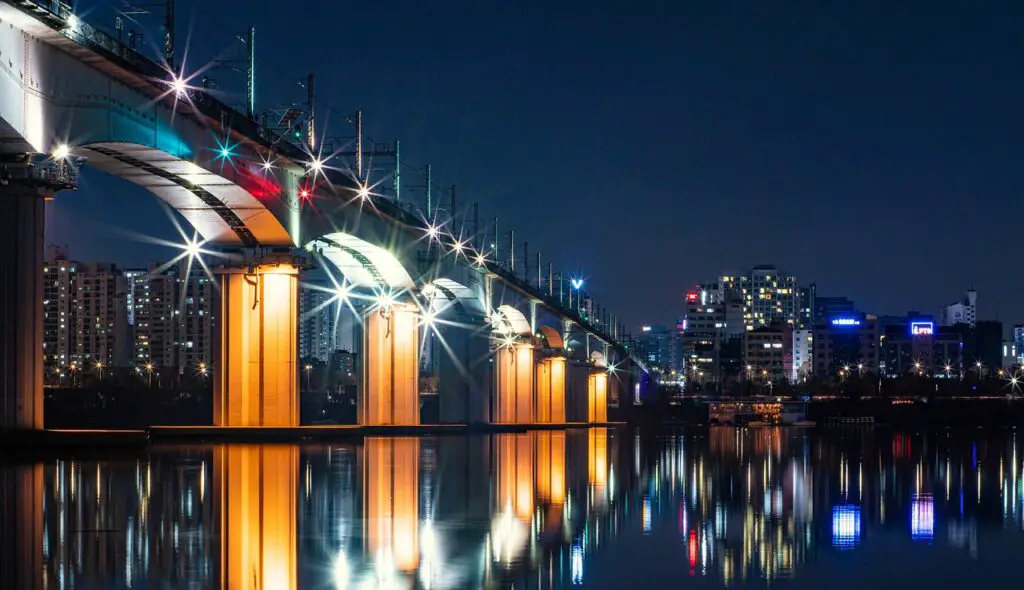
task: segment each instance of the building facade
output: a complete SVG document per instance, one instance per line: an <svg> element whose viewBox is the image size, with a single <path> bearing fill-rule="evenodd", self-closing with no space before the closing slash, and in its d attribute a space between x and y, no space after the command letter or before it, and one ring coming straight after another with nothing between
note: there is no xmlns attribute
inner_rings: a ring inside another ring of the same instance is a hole
<svg viewBox="0 0 1024 590"><path fill-rule="evenodd" d="M890 321L882 328L881 341L881 373L888 378L895 378L906 375L928 376L938 378L959 378L963 372L962 345L960 334L957 330L947 327L938 326L931 317L919 317L909 316L898 323Z"/></svg>
<svg viewBox="0 0 1024 590"><path fill-rule="evenodd" d="M965 324L974 328L977 320L976 315L976 306L977 292L972 289L968 289L961 300L953 303L945 307L942 314L942 326L953 326L957 324Z"/></svg>
<svg viewBox="0 0 1024 590"><path fill-rule="evenodd" d="M754 379L775 383L789 380L793 374L793 330L791 325L777 322L772 325L753 329L745 334L743 340L743 354L749 376Z"/></svg>
<svg viewBox="0 0 1024 590"><path fill-rule="evenodd" d="M857 371L861 374L878 372L880 357L879 345L880 337L877 316L862 314L854 314L826 318L815 327L813 334L813 373L815 378L826 379L841 375L841 371Z"/></svg>
<svg viewBox="0 0 1024 590"><path fill-rule="evenodd" d="M813 330L809 329L797 329L793 331L792 355L793 359L792 364L792 373L790 378L793 383L798 383L803 382L809 379L813 373Z"/></svg>

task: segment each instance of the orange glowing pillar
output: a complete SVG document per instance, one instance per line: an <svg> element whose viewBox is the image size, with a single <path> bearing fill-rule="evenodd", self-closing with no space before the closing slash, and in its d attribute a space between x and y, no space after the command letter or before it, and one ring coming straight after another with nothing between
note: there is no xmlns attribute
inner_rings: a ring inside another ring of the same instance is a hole
<svg viewBox="0 0 1024 590"><path fill-rule="evenodd" d="M368 437L364 443L365 460L364 465L364 534L367 544L366 548L379 567L393 568L408 573L415 571L419 564L419 503L418 499L419 459L419 440L411 437L390 438Z"/></svg>
<svg viewBox="0 0 1024 590"><path fill-rule="evenodd" d="M607 394L608 376L604 371L590 374L588 381L588 421L592 423L607 423Z"/></svg>
<svg viewBox="0 0 1024 590"><path fill-rule="evenodd" d="M532 423L534 418L534 347L531 343L521 342L511 346L501 347L496 351L495 358L497 387L495 409L495 423L525 424Z"/></svg>
<svg viewBox="0 0 1024 590"><path fill-rule="evenodd" d="M415 306L406 304L397 304L385 309L373 308L363 316L363 333L362 386L360 393L360 424L369 426L390 425L419 425L419 345L418 313Z"/></svg>
<svg viewBox="0 0 1024 590"><path fill-rule="evenodd" d="M297 588L297 523L298 447L289 445L231 445L214 449L214 480L221 539L220 556L220 587L231 590L270 589L290 590Z"/></svg>
<svg viewBox="0 0 1024 590"><path fill-rule="evenodd" d="M299 425L297 348L298 294L298 270L293 264L263 264L253 270L232 268L219 271L219 332L214 352L214 422L215 426L294 427Z"/></svg>
<svg viewBox="0 0 1024 590"><path fill-rule="evenodd" d="M565 392L565 357L550 357L545 359L537 365L536 392L537 403L536 420L541 423L564 423L566 419Z"/></svg>
<svg viewBox="0 0 1024 590"><path fill-rule="evenodd" d="M528 522L532 517L534 502L533 494L534 468L533 440L530 433L518 433L514 434L496 434L497 470L497 495L499 512L509 506L518 518Z"/></svg>
<svg viewBox="0 0 1024 590"><path fill-rule="evenodd" d="M536 465L537 489L539 498L552 504L559 505L564 504L566 491L565 470L566 442L566 433L559 431L539 431L534 433L537 439L536 450Z"/></svg>

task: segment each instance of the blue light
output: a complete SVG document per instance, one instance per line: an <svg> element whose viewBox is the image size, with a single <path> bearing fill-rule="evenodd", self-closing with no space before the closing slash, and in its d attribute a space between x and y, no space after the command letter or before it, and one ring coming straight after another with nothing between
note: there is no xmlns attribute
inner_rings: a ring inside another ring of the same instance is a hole
<svg viewBox="0 0 1024 590"><path fill-rule="evenodd" d="M584 282L584 278L570 278L570 283L574 290L579 290L583 286Z"/></svg>
<svg viewBox="0 0 1024 590"><path fill-rule="evenodd" d="M911 533L914 540L932 541L934 537L934 505L932 496L928 494L916 495L912 498L911 513Z"/></svg>
<svg viewBox="0 0 1024 590"><path fill-rule="evenodd" d="M912 321L910 324L910 332L912 336L930 336L934 334L934 322L930 321Z"/></svg>
<svg viewBox="0 0 1024 590"><path fill-rule="evenodd" d="M831 320L831 324L834 326L845 327L854 327L862 325L860 319L852 317L836 317Z"/></svg>
<svg viewBox="0 0 1024 590"><path fill-rule="evenodd" d="M860 532L861 528L861 520L860 507L855 505L839 505L833 507L832 524L833 546L838 548L845 549L851 548L859 543Z"/></svg>

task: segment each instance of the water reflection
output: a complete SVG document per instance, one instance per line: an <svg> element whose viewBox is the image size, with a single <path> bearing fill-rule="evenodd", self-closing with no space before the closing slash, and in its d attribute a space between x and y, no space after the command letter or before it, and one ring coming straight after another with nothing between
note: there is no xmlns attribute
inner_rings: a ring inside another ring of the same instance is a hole
<svg viewBox="0 0 1024 590"><path fill-rule="evenodd" d="M472 437L378 438L321 446L265 445L154 449L145 456L100 460L61 458L0 468L0 588L490 588L630 587L641 582L668 583L692 576L715 586L747 587L787 578L791 586L812 588L851 575L886 586L900 569L917 567L917 581L943 584L958 574L984 586L1011 582L1015 555L1024 548L1024 466L1014 433L963 436L857 431L812 433L791 429L702 429L659 436L599 428Z"/></svg>

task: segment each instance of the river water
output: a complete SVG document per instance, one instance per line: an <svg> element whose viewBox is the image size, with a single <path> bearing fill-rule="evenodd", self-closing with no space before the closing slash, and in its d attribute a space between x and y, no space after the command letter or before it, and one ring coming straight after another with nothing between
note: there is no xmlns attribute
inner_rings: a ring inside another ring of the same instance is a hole
<svg viewBox="0 0 1024 590"><path fill-rule="evenodd" d="M699 428L654 433L599 428L465 437L370 438L329 445L246 445L171 447L98 458L95 453L5 461L0 470L3 485L0 588L153 588L614 588L909 588L1017 588L1024 545L1024 452L1013 430L923 433L882 430L834 430Z"/></svg>

